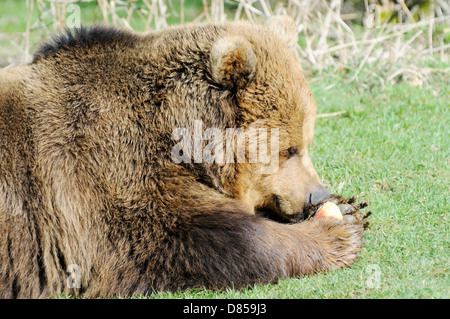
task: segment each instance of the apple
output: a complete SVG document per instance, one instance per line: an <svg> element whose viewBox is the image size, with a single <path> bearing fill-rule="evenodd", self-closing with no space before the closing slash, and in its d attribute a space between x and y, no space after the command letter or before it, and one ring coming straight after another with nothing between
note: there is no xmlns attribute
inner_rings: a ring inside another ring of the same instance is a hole
<svg viewBox="0 0 450 319"><path fill-rule="evenodd" d="M336 218L340 220L343 220L343 216L338 206L335 204L331 202L325 202L320 208L314 216L315 217L329 217Z"/></svg>

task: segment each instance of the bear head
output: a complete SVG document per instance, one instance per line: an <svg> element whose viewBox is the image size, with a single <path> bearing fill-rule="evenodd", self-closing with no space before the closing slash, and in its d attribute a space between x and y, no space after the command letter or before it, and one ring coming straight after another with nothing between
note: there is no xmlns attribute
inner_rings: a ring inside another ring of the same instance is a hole
<svg viewBox="0 0 450 319"><path fill-rule="evenodd" d="M228 187L228 191L243 201L254 211L274 213L284 220L302 220L307 207L312 204L316 204L328 198L330 194L322 184L309 155L308 148L312 142L317 108L306 80L296 57L297 33L295 23L288 17L275 17L270 20L265 28L248 29L244 33L225 36L216 40L211 49L210 62L210 71L213 81L224 88L235 92L241 123L247 135L246 163L236 163L236 177ZM252 142L258 150L265 149L270 153L271 163L264 162L259 158L255 161L251 161ZM271 165L275 169L268 170L267 165Z"/></svg>

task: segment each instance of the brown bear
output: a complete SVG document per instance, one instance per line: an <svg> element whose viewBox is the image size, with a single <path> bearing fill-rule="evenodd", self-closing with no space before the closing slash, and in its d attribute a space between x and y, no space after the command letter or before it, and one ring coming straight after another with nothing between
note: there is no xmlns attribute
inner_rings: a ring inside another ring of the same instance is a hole
<svg viewBox="0 0 450 319"><path fill-rule="evenodd" d="M361 222L348 222L326 218L314 218L303 221L306 208L327 198L330 194L322 185L309 157L308 148L312 140L316 109L310 90L292 50L297 36L292 20L275 18L266 25L238 22L178 26L143 35L104 26L83 28L55 37L36 52L31 63L0 72L0 298L48 297L66 292L87 297L142 294L158 291L203 287L211 289L248 287L256 283L272 283L281 278L311 274L350 265L357 257L362 245L363 228ZM206 128L212 128L235 147L240 136L244 135L244 151L239 161L237 152L224 152L220 161L220 136L214 143L213 161L208 160ZM180 137L173 133L178 129L202 137L199 157L199 145L180 149ZM273 171L264 171L271 163L251 159L253 146L267 150L276 165ZM194 130L199 122L205 131Z"/></svg>

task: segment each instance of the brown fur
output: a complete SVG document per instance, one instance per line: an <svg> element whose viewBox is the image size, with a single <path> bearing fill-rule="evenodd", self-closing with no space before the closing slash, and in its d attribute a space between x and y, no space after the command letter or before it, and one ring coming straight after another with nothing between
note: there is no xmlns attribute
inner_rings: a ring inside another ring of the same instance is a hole
<svg viewBox="0 0 450 319"><path fill-rule="evenodd" d="M307 148L312 139L316 108L308 86L288 46L294 42L288 24L270 22L268 27L244 23L190 25L142 35L105 27L78 30L55 38L40 48L31 64L0 72L0 297L47 297L64 292L82 294L87 297L136 294L196 287L218 288L234 286L238 288L258 283L276 282L280 278L305 275L349 265L355 260L362 244L363 229L361 223L347 223L325 219L313 219L297 224L278 223L254 213L260 208L270 208L286 218L301 213L307 202L307 195L322 185L309 159ZM175 164L170 156L172 146L171 133L175 127L191 127L195 119L201 119L206 127L229 128L267 127L280 129L280 170L270 176L259 173L260 164ZM75 263L80 269L81 289L68 289L67 269ZM272 204L276 194L279 206Z"/></svg>

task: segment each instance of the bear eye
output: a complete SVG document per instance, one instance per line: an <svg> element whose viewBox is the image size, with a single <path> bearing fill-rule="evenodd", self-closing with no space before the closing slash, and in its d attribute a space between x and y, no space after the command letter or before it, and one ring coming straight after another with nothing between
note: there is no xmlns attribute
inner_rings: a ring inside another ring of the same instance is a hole
<svg viewBox="0 0 450 319"><path fill-rule="evenodd" d="M298 147L295 146L293 147L288 148L287 153L287 157L290 158L294 156L299 154L299 150Z"/></svg>

